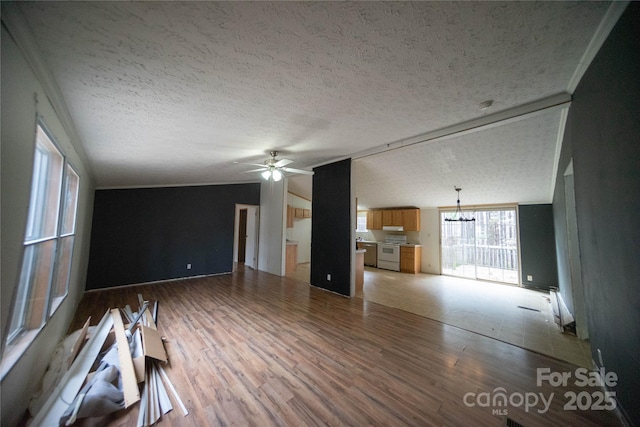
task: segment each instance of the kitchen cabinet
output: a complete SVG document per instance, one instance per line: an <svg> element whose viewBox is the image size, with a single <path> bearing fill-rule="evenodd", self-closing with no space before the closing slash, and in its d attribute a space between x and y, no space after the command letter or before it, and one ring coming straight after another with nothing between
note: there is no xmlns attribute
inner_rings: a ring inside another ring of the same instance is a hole
<svg viewBox="0 0 640 427"><path fill-rule="evenodd" d="M376 209L367 211L367 228L370 230L382 230L384 226L402 226L405 231L420 231L420 209L416 208L410 208L406 209Z"/></svg>
<svg viewBox="0 0 640 427"><path fill-rule="evenodd" d="M296 270L297 266L297 243L291 242L287 242L286 249L285 272L290 273Z"/></svg>
<svg viewBox="0 0 640 427"><path fill-rule="evenodd" d="M364 280L364 258L365 250L357 250L355 256L356 254L355 267L355 278L356 292L362 292L363 288Z"/></svg>
<svg viewBox="0 0 640 427"><path fill-rule="evenodd" d="M288 205L287 206L287 218L286 225L287 223L287 228L293 228L294 226L294 209L292 206Z"/></svg>
<svg viewBox="0 0 640 427"><path fill-rule="evenodd" d="M367 213L367 228L370 230L382 230L383 218L383 210L368 210Z"/></svg>
<svg viewBox="0 0 640 427"><path fill-rule="evenodd" d="M296 208L295 209L295 218L309 218L311 217L311 213L310 209Z"/></svg>
<svg viewBox="0 0 640 427"><path fill-rule="evenodd" d="M405 231L420 231L420 209L415 208L415 209L402 209L402 224Z"/></svg>
<svg viewBox="0 0 640 427"><path fill-rule="evenodd" d="M419 245L414 246L400 246L400 272L415 274L421 272L422 247Z"/></svg>
<svg viewBox="0 0 640 427"><path fill-rule="evenodd" d="M382 210L382 226L403 226L403 217L402 210L395 209L393 210Z"/></svg>

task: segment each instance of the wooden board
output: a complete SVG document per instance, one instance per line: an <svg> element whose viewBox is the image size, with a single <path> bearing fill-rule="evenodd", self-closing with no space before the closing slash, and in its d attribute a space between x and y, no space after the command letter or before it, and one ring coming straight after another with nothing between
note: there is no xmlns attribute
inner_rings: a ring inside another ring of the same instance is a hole
<svg viewBox="0 0 640 427"><path fill-rule="evenodd" d="M140 400L140 396L133 362L129 348L128 341L126 336L123 322L120 314L120 310L116 308L111 310L111 316L113 320L115 334L118 350L123 387L123 391L125 404L125 408L129 407Z"/></svg>

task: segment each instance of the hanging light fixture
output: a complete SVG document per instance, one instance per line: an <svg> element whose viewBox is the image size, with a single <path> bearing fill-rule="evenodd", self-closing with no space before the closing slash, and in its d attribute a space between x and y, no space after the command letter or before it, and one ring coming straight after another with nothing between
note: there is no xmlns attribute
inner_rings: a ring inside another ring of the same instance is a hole
<svg viewBox="0 0 640 427"><path fill-rule="evenodd" d="M459 193L460 195L461 188L454 186L454 188L458 195L457 198L457 206L454 217L447 217L446 216L445 221L458 221L462 222L475 221L475 217L468 218L463 214L460 203L460 198Z"/></svg>

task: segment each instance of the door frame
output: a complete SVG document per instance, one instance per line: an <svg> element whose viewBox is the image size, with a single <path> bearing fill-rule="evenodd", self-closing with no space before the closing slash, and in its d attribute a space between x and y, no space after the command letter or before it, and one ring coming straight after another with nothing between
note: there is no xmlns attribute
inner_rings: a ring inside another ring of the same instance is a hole
<svg viewBox="0 0 640 427"><path fill-rule="evenodd" d="M235 207L234 234L233 260L234 264L233 270L235 271L238 260L239 239L240 217L240 210L247 209L247 225L250 220L249 215L255 215L255 226L253 230L249 227L247 227L247 231L246 246L249 247L253 242L255 254L252 260L245 259L245 265L254 269L257 270L258 260L259 236L259 226L260 228L259 219L260 218L259 211L260 207L258 205L236 204Z"/></svg>

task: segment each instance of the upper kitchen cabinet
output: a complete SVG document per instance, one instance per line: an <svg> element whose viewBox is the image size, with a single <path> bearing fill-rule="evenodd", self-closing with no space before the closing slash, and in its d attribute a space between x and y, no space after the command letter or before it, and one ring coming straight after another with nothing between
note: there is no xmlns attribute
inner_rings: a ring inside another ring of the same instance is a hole
<svg viewBox="0 0 640 427"><path fill-rule="evenodd" d="M295 218L311 218L311 210L309 209L299 208L295 208Z"/></svg>
<svg viewBox="0 0 640 427"><path fill-rule="evenodd" d="M287 228L293 228L294 226L294 216L295 208L289 205L287 205L287 213L286 220Z"/></svg>
<svg viewBox="0 0 640 427"><path fill-rule="evenodd" d="M382 230L384 226L402 226L405 231L420 231L420 209L416 208L407 208L405 209L376 209L367 211L367 228L370 230Z"/></svg>
<svg viewBox="0 0 640 427"><path fill-rule="evenodd" d="M370 230L381 230L383 225L383 210L368 210L367 213L367 228Z"/></svg>
<svg viewBox="0 0 640 427"><path fill-rule="evenodd" d="M402 210L382 210L382 223L383 227L386 226L403 226L403 215Z"/></svg>
<svg viewBox="0 0 640 427"><path fill-rule="evenodd" d="M415 208L415 209L402 209L402 224L405 231L420 231L420 209Z"/></svg>

